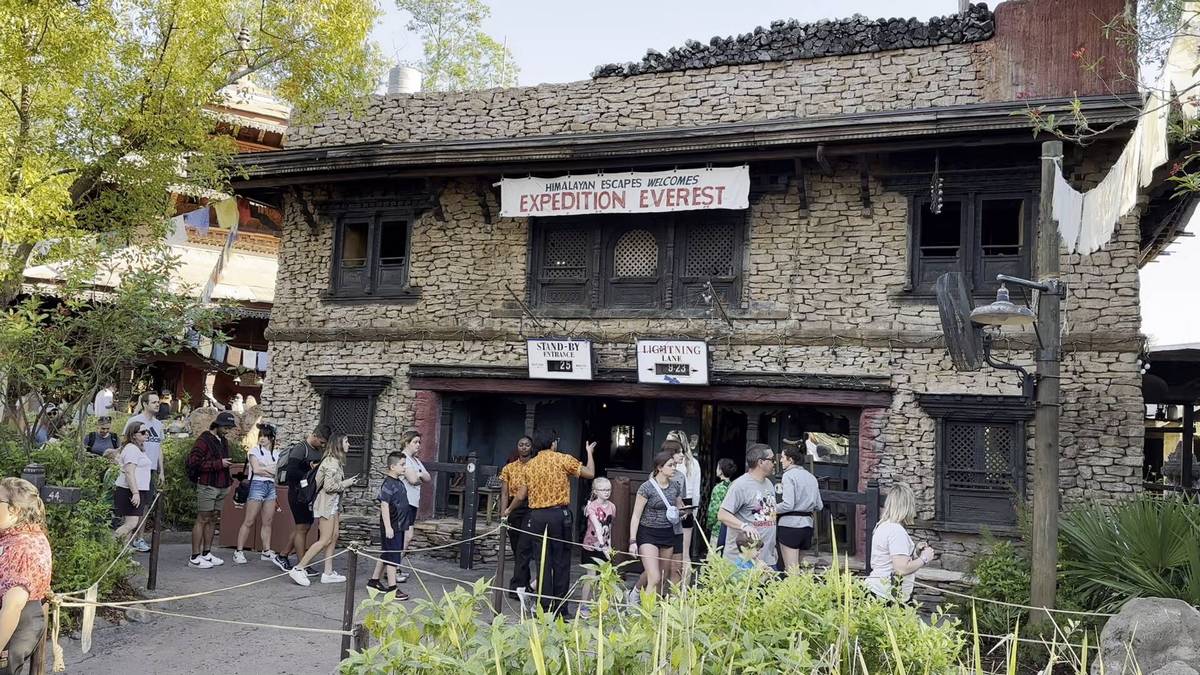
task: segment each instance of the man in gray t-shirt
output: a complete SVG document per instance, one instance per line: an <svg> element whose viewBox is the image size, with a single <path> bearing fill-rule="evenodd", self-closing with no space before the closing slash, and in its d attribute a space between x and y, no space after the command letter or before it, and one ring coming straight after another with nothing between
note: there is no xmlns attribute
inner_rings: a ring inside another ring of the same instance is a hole
<svg viewBox="0 0 1200 675"><path fill-rule="evenodd" d="M739 531L747 531L764 542L758 557L767 565L772 566L776 563L776 525L775 514L776 506L774 486L767 477L773 472L774 452L768 445L754 443L746 452L746 472L731 484L720 508L719 519L728 529L723 557L731 561L737 558L738 552L735 542Z"/></svg>

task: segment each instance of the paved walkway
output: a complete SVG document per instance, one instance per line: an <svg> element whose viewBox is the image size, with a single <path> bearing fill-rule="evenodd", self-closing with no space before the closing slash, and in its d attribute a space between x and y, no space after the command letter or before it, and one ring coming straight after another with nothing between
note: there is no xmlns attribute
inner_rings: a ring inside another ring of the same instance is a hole
<svg viewBox="0 0 1200 675"><path fill-rule="evenodd" d="M98 617L90 652L82 655L78 639L61 639L68 672L92 675L177 672L259 675L282 674L333 673L337 665L341 639L339 635L304 633L191 620L147 614L147 623L131 622L116 626ZM316 578L310 587L302 588L283 576L248 588L195 598L150 605L151 609L232 620L340 630L346 584L321 585ZM216 551L226 564L211 570L194 570L185 565L191 549L188 544L167 544L161 550L157 591L143 593L148 597L165 597L231 586L279 574L279 569L254 554L247 565L233 565L231 549ZM491 574L491 569L461 570L455 564L414 555L413 561L419 568L454 578L474 580ZM365 583L375 563L361 559L356 600L366 599ZM425 578L427 591L435 596L457 584ZM426 596L415 578L401 587L415 599ZM345 574L347 555L335 559L335 569ZM134 581L144 586L145 570L141 569ZM137 559L146 565L149 556L139 555Z"/></svg>

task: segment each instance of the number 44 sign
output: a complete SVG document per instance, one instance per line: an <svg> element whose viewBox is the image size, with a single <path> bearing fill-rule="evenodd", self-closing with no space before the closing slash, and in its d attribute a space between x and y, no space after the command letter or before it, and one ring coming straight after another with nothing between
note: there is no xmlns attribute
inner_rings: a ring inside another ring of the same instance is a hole
<svg viewBox="0 0 1200 675"><path fill-rule="evenodd" d="M707 385L709 381L708 358L708 348L706 342L698 340L638 340L636 345L638 381L644 383L689 385Z"/></svg>

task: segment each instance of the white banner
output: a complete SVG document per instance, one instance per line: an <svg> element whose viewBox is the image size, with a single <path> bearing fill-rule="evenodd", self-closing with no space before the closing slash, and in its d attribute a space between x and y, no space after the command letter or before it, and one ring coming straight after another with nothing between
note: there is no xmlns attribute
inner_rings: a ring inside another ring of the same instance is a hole
<svg viewBox="0 0 1200 675"><path fill-rule="evenodd" d="M695 385L708 385L708 351L706 342L697 340L638 340L636 344L638 380L641 383Z"/></svg>
<svg viewBox="0 0 1200 675"><path fill-rule="evenodd" d="M571 175L551 178L535 178L503 179L499 184L501 188L501 215L505 217L556 216L591 214L657 212L711 209L747 209L750 179L747 166L728 168L704 168L655 172Z"/></svg>
<svg viewBox="0 0 1200 675"><path fill-rule="evenodd" d="M530 379L592 380L592 363L591 344L590 340L568 339L527 339L527 356L529 375Z"/></svg>

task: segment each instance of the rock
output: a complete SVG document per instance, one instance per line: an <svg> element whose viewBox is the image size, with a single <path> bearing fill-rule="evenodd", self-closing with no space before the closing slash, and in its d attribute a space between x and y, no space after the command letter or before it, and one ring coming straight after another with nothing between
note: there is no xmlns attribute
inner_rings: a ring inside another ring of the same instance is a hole
<svg viewBox="0 0 1200 675"><path fill-rule="evenodd" d="M1137 598L1126 603L1115 617L1111 617L1101 633L1100 655L1092 667L1092 675L1100 675L1102 666L1106 675L1140 672L1149 675L1195 675L1200 664L1200 612L1181 600L1157 598ZM1129 652L1134 656L1139 672L1125 667Z"/></svg>
<svg viewBox="0 0 1200 675"><path fill-rule="evenodd" d="M138 604L136 605L131 605L125 612L126 617L129 621L137 623L150 623L156 615L148 613L142 605Z"/></svg>

